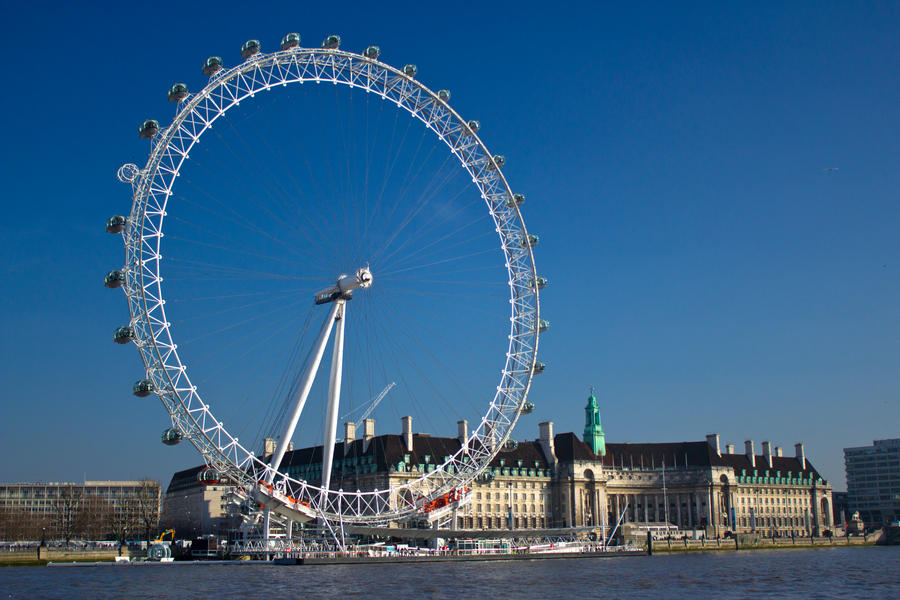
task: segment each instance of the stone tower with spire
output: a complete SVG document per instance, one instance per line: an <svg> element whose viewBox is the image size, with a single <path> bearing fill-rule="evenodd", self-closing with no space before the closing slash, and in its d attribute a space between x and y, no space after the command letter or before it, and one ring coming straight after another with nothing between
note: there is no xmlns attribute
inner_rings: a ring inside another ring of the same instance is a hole
<svg viewBox="0 0 900 600"><path fill-rule="evenodd" d="M594 453L600 456L604 456L606 452L605 441L605 435L602 429L600 418L599 406L592 385L590 395L585 410L585 426L583 438L584 442L588 444Z"/></svg>

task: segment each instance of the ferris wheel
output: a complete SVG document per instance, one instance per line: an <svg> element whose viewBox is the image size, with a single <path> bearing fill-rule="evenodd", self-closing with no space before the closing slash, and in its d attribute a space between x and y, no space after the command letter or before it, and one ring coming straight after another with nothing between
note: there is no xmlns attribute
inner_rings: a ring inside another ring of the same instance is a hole
<svg viewBox="0 0 900 600"><path fill-rule="evenodd" d="M132 186L131 213L110 217L105 228L124 237L125 265L106 274L105 286L124 289L131 319L112 336L117 343L137 345L146 373L132 388L136 397L158 396L172 419L161 440L168 445L186 439L200 451L215 477L228 477L256 500L292 521L320 519L373 526L411 517L442 498L457 498L507 444L518 418L534 409L527 397L533 376L546 368L537 358L538 339L549 323L540 319L539 292L548 282L536 272L533 250L539 238L526 229L521 210L525 195L513 191L503 173L504 157L490 153L478 135L480 122L463 119L449 104L449 90L433 91L418 81L416 65L395 68L382 61L375 45L358 54L341 49L339 36L328 36L319 48L301 47L298 33L285 35L277 52L263 53L256 39L243 44L240 63L227 69L219 57L209 57L201 68L208 81L196 94L178 82L167 93L177 112L169 125L144 120L138 134L151 143L145 166L126 163L117 177ZM422 413L436 419L469 402L479 413L454 451L436 450L422 469L412 465L403 481L386 489L335 489L342 387L367 397L395 377ZM263 395L276 399L265 431L278 430L277 446L266 456L233 433L260 410ZM283 464L298 430L305 422L313 444L321 448L315 468ZM320 387L322 427L307 403ZM332 340L330 377L317 376ZM213 414L213 406L230 401L227 420ZM206 353L214 356L205 371L193 366ZM463 383L467 375L483 370L494 379L479 376ZM287 356L281 376L272 365ZM455 194L447 190L454 178L461 181ZM322 127L321 142L306 137ZM429 404L430 397L446 398L436 407ZM283 116L265 121L272 110Z"/></svg>

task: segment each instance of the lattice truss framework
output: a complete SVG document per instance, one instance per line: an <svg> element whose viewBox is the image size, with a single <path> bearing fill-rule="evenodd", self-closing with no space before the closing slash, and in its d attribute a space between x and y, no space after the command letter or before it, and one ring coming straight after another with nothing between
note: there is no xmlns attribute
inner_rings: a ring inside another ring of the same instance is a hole
<svg viewBox="0 0 900 600"><path fill-rule="evenodd" d="M181 168L194 146L219 117L242 101L277 86L308 82L341 84L374 94L409 112L443 141L471 176L493 218L507 266L511 311L509 345L501 378L487 412L461 449L432 471L394 489L357 492L325 490L279 472L275 475L273 496L291 510L313 517L317 515L345 523L380 524L408 517L420 510L421 502L464 487L481 473L506 441L524 405L537 360L539 312L538 278L525 224L510 187L498 164L470 125L433 91L405 73L375 59L338 49L297 48L255 56L237 66L215 74L203 90L180 101L174 121L152 138L149 160L132 181L133 204L124 235L126 248L125 285L134 337L154 389L169 412L173 425L201 451L207 463L250 490L265 480L271 467L229 434L197 392L178 353L166 318L160 253L166 207Z"/></svg>

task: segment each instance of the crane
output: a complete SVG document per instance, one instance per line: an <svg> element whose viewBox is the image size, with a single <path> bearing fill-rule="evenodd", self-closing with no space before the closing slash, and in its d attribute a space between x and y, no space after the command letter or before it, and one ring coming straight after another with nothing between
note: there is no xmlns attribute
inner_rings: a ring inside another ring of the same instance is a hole
<svg viewBox="0 0 900 600"><path fill-rule="evenodd" d="M396 386L396 382L391 382L379 393L356 423L356 427L358 428L362 427L364 421L374 410L392 388Z"/></svg>

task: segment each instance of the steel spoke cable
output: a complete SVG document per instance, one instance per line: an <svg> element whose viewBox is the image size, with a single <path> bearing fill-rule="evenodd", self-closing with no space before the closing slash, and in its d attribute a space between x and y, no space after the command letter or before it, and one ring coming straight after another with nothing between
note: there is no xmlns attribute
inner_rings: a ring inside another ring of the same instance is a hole
<svg viewBox="0 0 900 600"><path fill-rule="evenodd" d="M262 119L262 127L267 128L261 138L268 151L273 163L279 164L298 197L303 199L303 203L292 203L285 201L281 204L286 214L292 213L302 218L305 223L316 235L318 239L314 239L303 229L298 230L306 237L308 242L313 245L330 244L335 251L336 249L333 238L323 233L315 220L309 218L309 211L300 209L301 205L307 207L312 206L313 200L311 195L304 193L293 172L284 159L284 153L273 147L272 141L276 136L268 121ZM311 186L322 189L314 175L305 152L301 152L309 170ZM299 111L287 110L286 113L294 118L294 126L290 131L298 131L302 130L296 117ZM328 196L320 192L318 196ZM288 94L289 102L293 97Z"/></svg>
<svg viewBox="0 0 900 600"><path fill-rule="evenodd" d="M437 198L437 193L456 175L453 173L448 173L441 184L431 193L427 194L423 194L413 206L411 210L401 222L399 227L389 236L384 243L374 255L376 257L387 250L393 241L413 220L419 213L431 203L431 201ZM468 190L464 188L451 198L446 198L445 201L451 203Z"/></svg>
<svg viewBox="0 0 900 600"><path fill-rule="evenodd" d="M285 191L275 187L276 178L268 166L269 161L261 161L256 158L257 152L255 145L249 144L226 117L225 120L232 129L246 151L246 155L253 156L260 172L264 170L270 175L263 178L263 189L267 189L269 201L274 204L277 200L281 200L284 207L290 207ZM282 219L279 215L260 203L256 194L250 194L248 198L275 221L281 222L294 232L307 239L311 244L315 243L306 231L299 229L289 222ZM268 148L271 154L275 154L271 147L271 143L266 138L264 146Z"/></svg>
<svg viewBox="0 0 900 600"><path fill-rule="evenodd" d="M208 332L202 335L181 342L186 345L232 329L241 325L263 318L281 310L285 310L294 306L299 305L304 302L308 302L308 300L304 299L302 300L298 300L288 305L280 306L270 311L264 312L235 323L230 324L216 330Z"/></svg>
<svg viewBox="0 0 900 600"><path fill-rule="evenodd" d="M495 248L478 251L464 255L448 258L436 261L430 263L422 264L394 270L383 274L382 277L387 276L394 275L398 273L411 271L426 268L437 265L462 260L476 256L496 252Z"/></svg>

